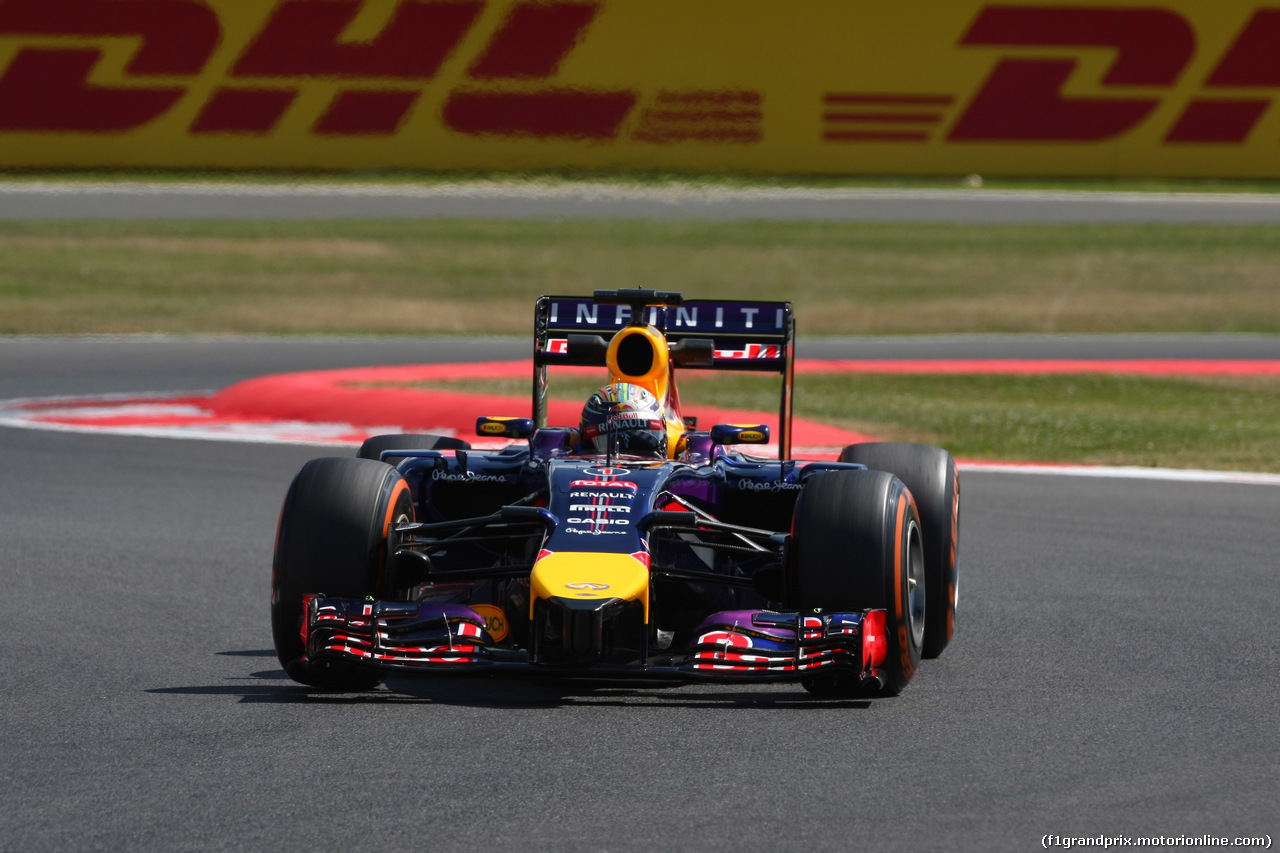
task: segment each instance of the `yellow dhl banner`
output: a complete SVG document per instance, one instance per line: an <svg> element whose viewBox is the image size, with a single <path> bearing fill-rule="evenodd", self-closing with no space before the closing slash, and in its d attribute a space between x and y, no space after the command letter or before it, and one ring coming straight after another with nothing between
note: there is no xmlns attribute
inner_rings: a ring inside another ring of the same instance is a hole
<svg viewBox="0 0 1280 853"><path fill-rule="evenodd" d="M1226 0L1166 0L1157 4L834 0L0 0L0 167L82 167L495 170L559 168L818 173L1280 176L1280 8Z"/></svg>

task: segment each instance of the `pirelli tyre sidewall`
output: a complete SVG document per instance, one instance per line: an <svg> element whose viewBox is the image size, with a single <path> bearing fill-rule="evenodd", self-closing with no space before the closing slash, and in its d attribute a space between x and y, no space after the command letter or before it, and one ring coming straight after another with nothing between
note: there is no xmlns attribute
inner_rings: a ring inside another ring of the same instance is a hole
<svg viewBox="0 0 1280 853"><path fill-rule="evenodd" d="M955 463L948 451L933 446L908 443L875 442L850 445L840 454L839 461L863 464L871 469L891 472L905 483L915 499L922 526L929 608L922 654L926 658L934 658L941 654L953 637L958 598L959 482Z"/></svg>
<svg viewBox="0 0 1280 853"><path fill-rule="evenodd" d="M393 465L397 463L401 457L389 456L383 461L382 452L390 450L446 450L469 449L470 445L467 441L454 437L429 434L384 434L368 437L357 452L357 458L386 462Z"/></svg>
<svg viewBox="0 0 1280 853"><path fill-rule="evenodd" d="M871 608L885 609L888 650L883 666L887 681L881 693L895 696L910 681L919 665L927 600L919 518L910 492L898 478L888 472L849 470L818 474L807 481L796 503L793 519L789 580L791 604L803 611L858 611ZM846 696L861 692L856 680L844 675L813 676L801 683L817 695Z"/></svg>
<svg viewBox="0 0 1280 853"><path fill-rule="evenodd" d="M414 521L413 497L407 484L395 469L373 460L345 458L321 458L307 462L291 483L281 511L273 562L271 607L273 636L278 658L290 676L301 683L324 688L349 690L374 688L382 679L376 671L353 667L304 665L304 651L300 631L303 617L302 597L311 593L348 598L380 597L385 594L388 534L396 524Z"/></svg>

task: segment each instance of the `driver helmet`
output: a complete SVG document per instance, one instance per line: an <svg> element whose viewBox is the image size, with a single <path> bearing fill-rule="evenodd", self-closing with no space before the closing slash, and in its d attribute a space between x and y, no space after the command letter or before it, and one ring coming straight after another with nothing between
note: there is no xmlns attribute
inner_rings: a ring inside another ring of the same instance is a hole
<svg viewBox="0 0 1280 853"><path fill-rule="evenodd" d="M622 455L661 458L667 457L667 433L664 413L661 405L653 394L639 385L619 381L604 387L590 397L582 412L580 433L583 454L607 454L610 450L610 440L616 440L612 450Z"/></svg>

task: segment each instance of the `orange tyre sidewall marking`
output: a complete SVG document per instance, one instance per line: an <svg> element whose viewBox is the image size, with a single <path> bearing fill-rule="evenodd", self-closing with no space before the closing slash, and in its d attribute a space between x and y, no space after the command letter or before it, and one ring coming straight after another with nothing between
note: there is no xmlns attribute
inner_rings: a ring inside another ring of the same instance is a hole
<svg viewBox="0 0 1280 853"><path fill-rule="evenodd" d="M382 533L384 538L388 535L400 494L409 491L408 483L403 479L400 479L393 488L388 501L388 505ZM410 505L410 522L414 522L415 518L411 500Z"/></svg>
<svg viewBox="0 0 1280 853"><path fill-rule="evenodd" d="M383 555L380 563L375 591L378 596L382 596L387 592L382 588L387 580L386 571L387 565L391 556L388 539L390 528L401 493L410 491L407 483L402 477L393 488L389 497L386 515L382 532L383 545L380 549ZM410 494L410 522L417 520Z"/></svg>

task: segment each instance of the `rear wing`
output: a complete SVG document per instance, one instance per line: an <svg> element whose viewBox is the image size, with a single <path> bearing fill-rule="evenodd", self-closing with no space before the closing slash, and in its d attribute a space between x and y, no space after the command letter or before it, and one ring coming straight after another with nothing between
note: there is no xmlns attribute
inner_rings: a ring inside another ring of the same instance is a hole
<svg viewBox="0 0 1280 853"><path fill-rule="evenodd" d="M642 321L658 329L672 345L685 340L710 340L714 357L707 363L681 363L680 368L778 373L783 377L780 403L778 438L780 458L789 458L793 390L795 321L791 303L743 300L684 300L680 294L649 291L598 291L592 297L543 295L537 300L535 314L533 418L537 427L546 427L548 367L556 365L605 365L605 360L593 352L584 358L581 347L570 355L569 336L599 336L606 339L635 321L634 316L640 312Z"/></svg>

